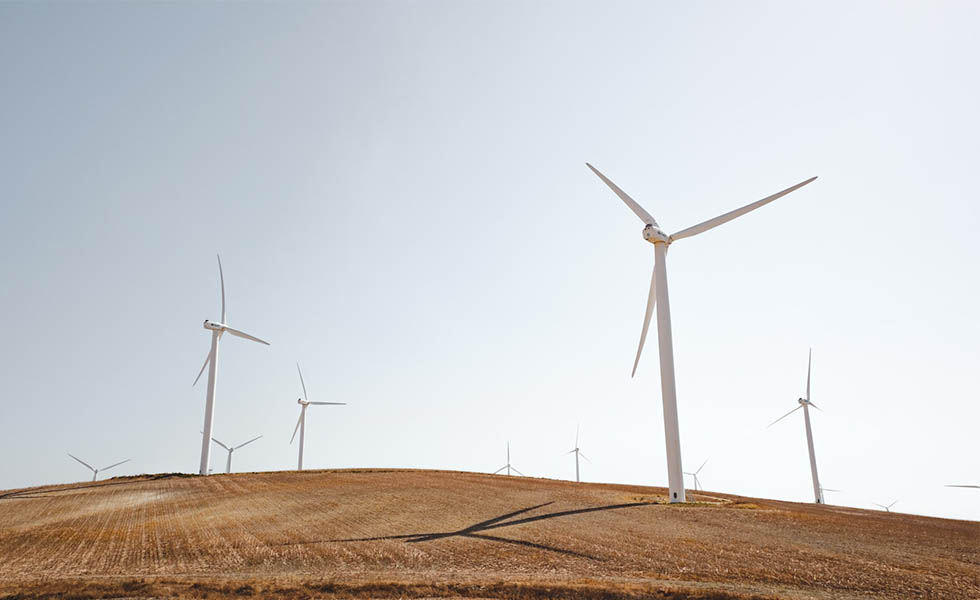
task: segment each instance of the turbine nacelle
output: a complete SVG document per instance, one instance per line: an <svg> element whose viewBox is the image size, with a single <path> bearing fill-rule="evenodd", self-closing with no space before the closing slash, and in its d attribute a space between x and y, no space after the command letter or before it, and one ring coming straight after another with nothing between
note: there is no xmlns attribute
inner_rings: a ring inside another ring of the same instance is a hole
<svg viewBox="0 0 980 600"><path fill-rule="evenodd" d="M669 235L659 228L651 224L647 224L643 230L643 236L645 240L653 244L660 243L668 244L672 241Z"/></svg>
<svg viewBox="0 0 980 600"><path fill-rule="evenodd" d="M209 320L204 320L203 324L203 328L215 331L223 331L228 327L221 323L216 323Z"/></svg>

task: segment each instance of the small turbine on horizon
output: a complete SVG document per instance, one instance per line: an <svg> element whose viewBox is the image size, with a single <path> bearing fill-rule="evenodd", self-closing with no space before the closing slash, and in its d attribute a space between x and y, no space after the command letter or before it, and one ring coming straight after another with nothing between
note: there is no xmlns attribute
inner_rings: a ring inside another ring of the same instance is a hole
<svg viewBox="0 0 980 600"><path fill-rule="evenodd" d="M212 437L212 441L228 451L226 467L226 473L231 473L232 461L232 456L234 451L239 449L263 437L262 434L252 439L237 446L229 447L215 438Z"/></svg>
<svg viewBox="0 0 980 600"><path fill-rule="evenodd" d="M672 337L668 292L666 264L667 249L673 242L705 232L763 206L812 182L816 176L777 193L719 216L670 235L666 234L652 216L621 189L590 164L585 163L644 223L643 238L654 245L655 261L646 310L632 373L635 375L654 307L657 307L657 323L668 476L670 503L686 501L684 486L679 434Z"/></svg>
<svg viewBox="0 0 980 600"><path fill-rule="evenodd" d="M69 453L66 454L89 469L93 472L93 477L92 482L96 481L99 472L108 470L115 467L130 461L132 459L127 459L99 469L93 467L80 459Z"/></svg>
<svg viewBox="0 0 980 600"><path fill-rule="evenodd" d="M685 472L685 474L693 477L694 487L695 491L700 491L704 489L701 487L699 478L698 477L699 472L701 471L708 461L710 459L706 459L702 464L696 471L692 472Z"/></svg>
<svg viewBox="0 0 980 600"><path fill-rule="evenodd" d="M578 446L579 434L579 428L577 427L576 433L575 444L574 449L566 453L566 455L574 453L575 455L575 462L576 482L580 482L579 456L590 462L591 462L580 450ZM509 463L509 451L508 453L508 465Z"/></svg>
<svg viewBox="0 0 980 600"><path fill-rule="evenodd" d="M340 402L312 402L308 401L307 392L299 364L297 362L297 368L303 391L303 397L297 399L297 403L301 406L301 412L295 429L289 444L293 444L298 430L300 436L298 454L298 470L303 470L303 462L305 443L305 418L307 407L311 405L346 405L346 403Z"/></svg>
<svg viewBox="0 0 980 600"><path fill-rule="evenodd" d="M872 503L882 508L887 512L890 512L890 508L895 505L898 501L897 499L890 504L888 505L877 504L879 503Z"/></svg>
<svg viewBox="0 0 980 600"><path fill-rule="evenodd" d="M510 464L510 455L509 442L507 442L507 463L502 467L492 474L497 474L506 469L506 475L511 476L511 469L519 475L526 476Z"/></svg>
<svg viewBox="0 0 980 600"><path fill-rule="evenodd" d="M222 302L221 309L221 323L215 323L208 320L203 321L203 327L212 332L211 348L201 369L193 385L197 383L205 369L209 367L208 387L204 423L202 434L202 443L201 458L199 470L199 475L208 475L210 470L210 453L213 428L214 405L215 401L218 352L220 338L224 332L239 337L266 345L270 343L241 331L226 326L225 294L223 272L219 254L218 256L219 274L220 278Z"/></svg>
<svg viewBox="0 0 980 600"><path fill-rule="evenodd" d="M802 408L804 412L805 427L811 470L812 481L815 498L816 503L824 504L824 499L818 476L809 412L809 407L820 408L810 401L810 388L811 370L812 348L808 356L808 367L806 389L806 398L798 398L799 405L788 413L769 424L767 428L771 427L797 410Z"/></svg>

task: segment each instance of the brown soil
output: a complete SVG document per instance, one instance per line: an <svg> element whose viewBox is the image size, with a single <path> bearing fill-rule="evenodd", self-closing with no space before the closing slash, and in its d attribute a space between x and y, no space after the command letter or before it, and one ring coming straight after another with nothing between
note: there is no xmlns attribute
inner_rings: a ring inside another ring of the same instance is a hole
<svg viewBox="0 0 980 600"><path fill-rule="evenodd" d="M663 488L592 484L455 472L352 470L239 474L204 477L156 475L0 492L0 597L147 598L151 597L426 598L655 598L696 599L795 598L980 598L980 523L701 493L686 505L667 505Z"/></svg>

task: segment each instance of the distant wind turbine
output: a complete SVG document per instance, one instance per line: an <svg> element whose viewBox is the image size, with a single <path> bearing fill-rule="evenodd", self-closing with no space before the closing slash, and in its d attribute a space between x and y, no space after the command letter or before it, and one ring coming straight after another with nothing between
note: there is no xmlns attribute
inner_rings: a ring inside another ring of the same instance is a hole
<svg viewBox="0 0 980 600"><path fill-rule="evenodd" d="M767 428L772 426L781 420L787 417L794 412L802 408L804 412L805 429L808 446L810 464L813 488L816 503L824 504L824 499L818 476L809 412L809 407L820 408L810 401L810 388L811 370L812 348L808 357L808 368L806 390L806 398L798 398L799 405L788 413L769 424Z"/></svg>
<svg viewBox="0 0 980 600"><path fill-rule="evenodd" d="M685 498L678 423L671 323L668 294L666 260L668 246L678 240L705 232L763 206L812 182L816 176L770 196L670 235L666 234L652 216L621 189L590 164L585 164L644 222L643 237L655 247L655 263L642 330L633 369L635 375L654 307L657 306L657 321L662 393L670 502L684 502Z"/></svg>
<svg viewBox="0 0 980 600"><path fill-rule="evenodd" d="M702 464L696 471L692 472L686 472L684 473L693 477L694 488L696 492L703 489L700 484L698 476L699 473L710 459L706 459Z"/></svg>
<svg viewBox="0 0 980 600"><path fill-rule="evenodd" d="M574 453L575 455L575 460L576 482L580 482L579 457L580 456L590 462L591 462L580 450L578 446L579 435L579 431L577 427L576 433L575 444L573 450L569 451L566 455ZM508 453L508 465L509 463L509 451Z"/></svg>
<svg viewBox="0 0 980 600"><path fill-rule="evenodd" d="M887 512L890 512L890 508L899 501L897 500L892 502L892 503L888 505L884 505L876 503L872 503L882 508Z"/></svg>
<svg viewBox="0 0 980 600"><path fill-rule="evenodd" d="M101 471L105 471L130 461L132 459L127 459L99 469L93 467L87 463L76 457L68 452L68 456L69 456L89 469L93 472L93 477L92 482L96 481L98 473Z"/></svg>
<svg viewBox="0 0 980 600"><path fill-rule="evenodd" d="M308 401L307 392L299 364L297 362L297 367L303 391L303 397L297 399L297 403L301 405L301 412L297 424L290 442L290 445L294 441L298 430L300 436L298 454L298 470L303 470L303 462L305 443L305 416L308 405L346 405L346 403L340 402L312 402Z"/></svg>
<svg viewBox="0 0 980 600"><path fill-rule="evenodd" d="M221 312L221 322L217 324L206 319L203 323L204 328L212 331L211 349L193 385L197 383L203 373L205 368L209 367L208 387L204 423L202 437L202 447L199 471L200 475L209 475L211 442L213 430L213 422L219 341L223 333L227 332L232 335L267 345L270 343L238 330L226 326L225 294L223 272L219 255L218 260L222 299Z"/></svg>
<svg viewBox="0 0 980 600"><path fill-rule="evenodd" d="M506 469L506 473L508 476L511 475L511 469L519 475L523 476L525 475L515 468L510 464L510 456L509 441L507 444L507 464L496 471L492 474L497 474Z"/></svg>
<svg viewBox="0 0 980 600"><path fill-rule="evenodd" d="M213 442L225 449L228 453L226 467L226 473L231 473L232 463L232 456L234 451L239 449L263 437L262 434L252 439L237 446L229 447L215 438L212 437Z"/></svg>

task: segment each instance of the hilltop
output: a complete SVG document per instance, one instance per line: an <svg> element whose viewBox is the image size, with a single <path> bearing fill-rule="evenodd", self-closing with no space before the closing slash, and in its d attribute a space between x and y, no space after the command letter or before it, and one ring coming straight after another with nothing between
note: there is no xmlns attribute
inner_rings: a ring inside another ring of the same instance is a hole
<svg viewBox="0 0 980 600"><path fill-rule="evenodd" d="M980 523L698 492L688 505L668 505L664 488L582 483L455 472L399 470L341 470L194 476L156 475L0 492L0 597L222 597L247 595L288 597L493 598L980 598Z"/></svg>

